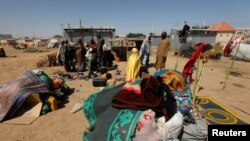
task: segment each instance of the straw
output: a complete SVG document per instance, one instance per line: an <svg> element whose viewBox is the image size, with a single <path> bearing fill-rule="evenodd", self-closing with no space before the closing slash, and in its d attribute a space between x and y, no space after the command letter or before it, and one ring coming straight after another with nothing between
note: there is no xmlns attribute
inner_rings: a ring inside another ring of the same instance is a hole
<svg viewBox="0 0 250 141"><path fill-rule="evenodd" d="M230 65L229 69L226 75L225 80L224 80L222 89L224 90L226 88L227 82L229 78L230 73L233 67L235 60L235 58L232 60L232 61ZM238 47L234 56L234 58L236 56L239 50L241 39L241 37L239 42Z"/></svg>

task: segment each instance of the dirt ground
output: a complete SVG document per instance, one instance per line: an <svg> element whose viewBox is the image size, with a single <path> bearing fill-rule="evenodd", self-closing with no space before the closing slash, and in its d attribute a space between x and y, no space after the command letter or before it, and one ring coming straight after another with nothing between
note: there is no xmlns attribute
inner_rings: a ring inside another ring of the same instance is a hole
<svg viewBox="0 0 250 141"><path fill-rule="evenodd" d="M68 97L68 101L64 106L64 107L57 110L41 116L30 125L17 125L0 123L0 141L71 141L78 141L82 140L82 135L88 124L81 110L74 114L70 114L69 112L78 101L81 98L87 98L92 93L100 89L92 86L92 81L81 80L75 79L76 80L67 81L67 83L71 88L75 88L76 91ZM226 89L222 91L222 86L221 82L223 82L231 61L227 58L222 57L222 60L209 60L207 66L204 70L204 75L202 76L201 85L204 88L197 94L203 96L209 96L215 99L230 109L244 119L250 121L250 111L249 107L250 93L250 63L246 62L236 61L234 65L232 75L230 75ZM0 84L2 84L15 79L27 70L36 69L36 63L47 54L58 51L55 49L49 49L49 52L30 53L26 53L21 50L16 50L10 47L4 47L7 57L5 58L0 58ZM169 52L166 64L166 68L173 70L177 59L173 52ZM122 75L115 76L115 70L111 72L115 78L116 77L124 77L126 62L118 62L118 69L122 71ZM40 68L48 74L50 75L57 70L63 70L63 67L46 67ZM155 61L155 48L152 48L150 60L151 66ZM182 69L187 60L188 59L182 59L179 64L178 70L182 71ZM148 71L152 74L156 71L152 66ZM191 85L191 90L193 90L193 85ZM73 72L71 75L76 76ZM194 73L192 77L196 77Z"/></svg>

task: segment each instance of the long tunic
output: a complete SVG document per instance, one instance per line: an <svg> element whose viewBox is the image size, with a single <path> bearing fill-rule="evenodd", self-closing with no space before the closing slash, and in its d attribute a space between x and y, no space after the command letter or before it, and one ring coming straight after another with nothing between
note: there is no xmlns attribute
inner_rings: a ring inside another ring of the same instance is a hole
<svg viewBox="0 0 250 141"><path fill-rule="evenodd" d="M161 69L165 68L165 64L167 56L168 51L170 46L170 42L169 39L165 39L161 40L157 50L156 58L155 67L157 69Z"/></svg>
<svg viewBox="0 0 250 141"><path fill-rule="evenodd" d="M147 61L150 53L150 43L149 45L148 41L144 41L142 45L141 44L140 54L139 54L141 61L144 67L145 66L147 65Z"/></svg>
<svg viewBox="0 0 250 141"><path fill-rule="evenodd" d="M135 52L134 53L132 49L132 53L129 57L127 62L126 71L126 81L128 81L132 79L135 79L139 74L141 64L139 56L137 51Z"/></svg>
<svg viewBox="0 0 250 141"><path fill-rule="evenodd" d="M77 65L80 66L83 62L85 58L86 49L82 46L83 45L78 44L76 46L76 53Z"/></svg>

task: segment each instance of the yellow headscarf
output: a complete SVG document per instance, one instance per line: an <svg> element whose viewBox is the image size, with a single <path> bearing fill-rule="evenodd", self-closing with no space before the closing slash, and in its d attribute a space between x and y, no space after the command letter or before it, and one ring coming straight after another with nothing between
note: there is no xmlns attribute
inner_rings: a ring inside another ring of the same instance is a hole
<svg viewBox="0 0 250 141"><path fill-rule="evenodd" d="M133 48L131 54L128 59L126 69L126 81L128 81L132 79L135 79L139 74L141 64L138 52L139 51L135 48Z"/></svg>

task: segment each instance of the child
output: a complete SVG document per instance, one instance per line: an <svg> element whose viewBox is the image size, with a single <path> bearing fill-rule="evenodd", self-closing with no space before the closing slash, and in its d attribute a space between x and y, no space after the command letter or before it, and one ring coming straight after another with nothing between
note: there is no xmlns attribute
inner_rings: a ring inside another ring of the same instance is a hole
<svg viewBox="0 0 250 141"><path fill-rule="evenodd" d="M109 86L115 86L116 82L113 78L112 80L112 75L109 73L107 73L106 75L107 83L106 81L108 87Z"/></svg>

